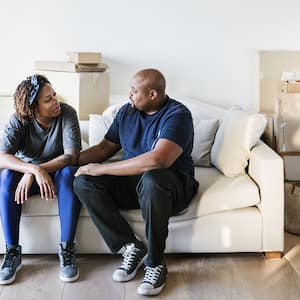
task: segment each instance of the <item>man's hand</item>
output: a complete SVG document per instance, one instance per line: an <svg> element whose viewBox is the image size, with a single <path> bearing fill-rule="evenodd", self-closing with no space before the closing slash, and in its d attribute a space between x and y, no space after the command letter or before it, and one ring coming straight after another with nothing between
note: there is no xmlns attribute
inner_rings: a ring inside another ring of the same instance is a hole
<svg viewBox="0 0 300 300"><path fill-rule="evenodd" d="M77 177L81 175L99 176L104 174L100 171L102 170L102 165L100 164L95 163L92 163L82 166L79 168L78 169L74 176Z"/></svg>
<svg viewBox="0 0 300 300"><path fill-rule="evenodd" d="M24 174L17 186L15 193L15 202L17 202L17 204L23 204L26 200L27 202L29 191L30 189L34 180L34 175L32 174L27 173L25 174Z"/></svg>
<svg viewBox="0 0 300 300"><path fill-rule="evenodd" d="M35 178L37 183L38 184L40 189L40 193L42 198L47 200L56 198L56 189L51 178L47 172L41 167L36 167L34 173Z"/></svg>

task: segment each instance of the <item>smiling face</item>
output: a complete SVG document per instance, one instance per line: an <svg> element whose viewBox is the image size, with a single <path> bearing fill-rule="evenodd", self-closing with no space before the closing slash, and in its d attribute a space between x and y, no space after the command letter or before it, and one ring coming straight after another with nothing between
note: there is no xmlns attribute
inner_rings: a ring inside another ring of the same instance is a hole
<svg viewBox="0 0 300 300"><path fill-rule="evenodd" d="M59 116L61 112L61 108L57 98L56 93L50 84L46 83L42 88L39 93L36 106L35 109L35 113L36 117L41 118L51 119L55 118Z"/></svg>

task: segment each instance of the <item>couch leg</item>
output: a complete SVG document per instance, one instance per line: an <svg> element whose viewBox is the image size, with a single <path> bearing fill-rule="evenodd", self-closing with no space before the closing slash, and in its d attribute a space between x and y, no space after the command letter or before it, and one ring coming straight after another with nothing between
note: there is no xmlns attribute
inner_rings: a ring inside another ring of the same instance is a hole
<svg viewBox="0 0 300 300"><path fill-rule="evenodd" d="M265 258L267 259L282 258L283 254L282 256L282 252L264 252Z"/></svg>

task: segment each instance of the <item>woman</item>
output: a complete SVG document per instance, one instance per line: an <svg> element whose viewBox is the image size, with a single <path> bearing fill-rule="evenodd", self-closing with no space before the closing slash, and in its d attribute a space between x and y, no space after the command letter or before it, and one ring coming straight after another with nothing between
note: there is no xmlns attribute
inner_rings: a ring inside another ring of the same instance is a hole
<svg viewBox="0 0 300 300"><path fill-rule="evenodd" d="M16 273L21 267L21 245L19 245L19 228L22 206L27 201L29 196L39 193L44 200L53 199L57 196L61 228L61 242L59 246L60 270L60 279L67 282L76 280L80 276L75 260L75 251L74 238L81 205L73 192L73 179L77 166L81 145L80 132L78 120L75 110L67 104L59 103L55 92L47 78L41 75L35 74L22 81L18 86L14 95L15 114L11 117L6 129L0 148L0 168L4 169L1 173L0 198L0 210L2 226L6 245L6 252L0 272L0 284L9 284L15 280Z"/></svg>

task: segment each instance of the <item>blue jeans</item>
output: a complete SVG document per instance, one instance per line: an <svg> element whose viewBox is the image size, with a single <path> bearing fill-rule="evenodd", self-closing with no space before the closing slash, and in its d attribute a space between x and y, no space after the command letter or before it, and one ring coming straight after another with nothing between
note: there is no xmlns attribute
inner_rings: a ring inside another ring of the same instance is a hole
<svg viewBox="0 0 300 300"><path fill-rule="evenodd" d="M73 242L75 234L80 211L81 205L73 191L73 186L74 174L78 168L74 166L65 166L65 167L51 174L50 175L57 190L58 205L61 229L61 241L68 241ZM7 169L5 169L1 172L0 193L0 210L2 226L5 240L7 245L18 245L19 241L19 229L22 205L15 202L15 191L18 184L23 175L24 174ZM39 193L39 188L36 182L34 182L29 193L30 196Z"/></svg>
<svg viewBox="0 0 300 300"><path fill-rule="evenodd" d="M191 177L177 172L170 169L159 169L149 171L137 176L111 176L107 175L96 177L83 175L74 179L74 190L82 204L86 207L94 223L112 252L116 253L127 243L137 242L137 240L131 228L125 219L120 213L119 210L135 209L140 208L146 225L147 252L146 265L151 267L156 266L162 262L166 239L168 235L168 223L171 216L177 214L188 206L198 187L198 182Z"/></svg>

